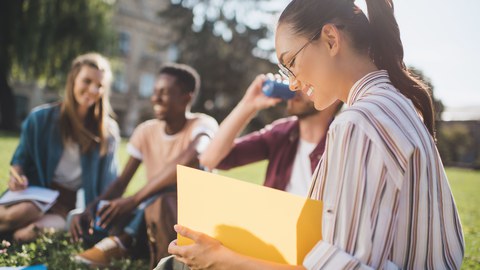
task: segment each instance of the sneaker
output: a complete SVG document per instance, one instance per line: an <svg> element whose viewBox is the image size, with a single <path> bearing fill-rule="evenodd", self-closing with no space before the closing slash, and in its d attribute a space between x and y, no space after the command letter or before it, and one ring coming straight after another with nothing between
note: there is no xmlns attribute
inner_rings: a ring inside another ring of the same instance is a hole
<svg viewBox="0 0 480 270"><path fill-rule="evenodd" d="M75 256L75 260L89 265L96 266L108 266L112 260L117 259L125 258L127 255L127 251L119 242L118 238L112 236L103 239L99 242L93 247Z"/></svg>

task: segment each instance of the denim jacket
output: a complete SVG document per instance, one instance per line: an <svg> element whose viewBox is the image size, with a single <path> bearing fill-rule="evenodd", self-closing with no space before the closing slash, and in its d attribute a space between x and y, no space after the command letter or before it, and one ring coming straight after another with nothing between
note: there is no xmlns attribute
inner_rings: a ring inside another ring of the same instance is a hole
<svg viewBox="0 0 480 270"><path fill-rule="evenodd" d="M58 165L63 152L63 145L59 127L60 104L46 104L33 109L23 123L19 144L11 160L11 165L17 165L21 166L29 181L29 185L47 187L51 186L54 173ZM117 161L115 155L119 143L118 128L116 123L113 119L109 119L109 128L111 135L109 139L108 151L105 156L100 156L100 150L98 145L94 150L81 154L82 184L84 191L86 204L90 203L104 191L105 191L109 184L115 180L117 176Z"/></svg>

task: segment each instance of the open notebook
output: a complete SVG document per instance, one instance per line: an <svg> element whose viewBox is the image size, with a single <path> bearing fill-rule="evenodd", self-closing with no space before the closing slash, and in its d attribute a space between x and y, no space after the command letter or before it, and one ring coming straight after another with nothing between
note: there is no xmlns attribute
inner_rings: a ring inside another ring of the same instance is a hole
<svg viewBox="0 0 480 270"><path fill-rule="evenodd" d="M8 190L1 196L0 201L0 205L9 205L14 204L19 202L30 201L36 205L42 212L48 211L55 202L59 195L58 191L46 188L34 186L31 186L26 189L21 191L12 191Z"/></svg>

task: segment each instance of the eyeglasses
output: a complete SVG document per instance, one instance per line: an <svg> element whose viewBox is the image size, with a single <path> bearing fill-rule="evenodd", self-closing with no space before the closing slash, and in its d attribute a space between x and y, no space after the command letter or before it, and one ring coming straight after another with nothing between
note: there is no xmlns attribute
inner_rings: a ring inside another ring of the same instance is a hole
<svg viewBox="0 0 480 270"><path fill-rule="evenodd" d="M290 69L290 68L295 60L297 55L313 41L317 38L318 38L321 33L322 28L320 31L319 31L313 36L296 52L288 63L288 67L282 63L280 63L278 64L279 68L279 73L283 76L287 77L288 78L296 78L296 76Z"/></svg>
<svg viewBox="0 0 480 270"><path fill-rule="evenodd" d="M288 78L296 78L296 76L290 69L292 65L295 60L297 55L313 41L319 37L322 31L323 27L324 26L321 26L319 31L308 40L293 56L291 60L288 63L288 67L282 63L278 63L279 69L279 73L283 76L287 77ZM335 24L336 27L341 30L345 28L345 25L339 24Z"/></svg>

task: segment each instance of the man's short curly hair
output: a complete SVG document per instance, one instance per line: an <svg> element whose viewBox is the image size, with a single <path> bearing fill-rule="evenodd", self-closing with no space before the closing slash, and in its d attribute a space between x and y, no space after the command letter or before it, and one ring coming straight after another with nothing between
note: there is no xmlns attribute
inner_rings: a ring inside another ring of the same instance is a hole
<svg viewBox="0 0 480 270"><path fill-rule="evenodd" d="M158 75L167 74L172 76L176 78L176 82L181 89L185 93L190 93L194 96L196 96L199 90L200 86L200 77L196 70L188 65L182 64L173 63L165 65L159 70Z"/></svg>

